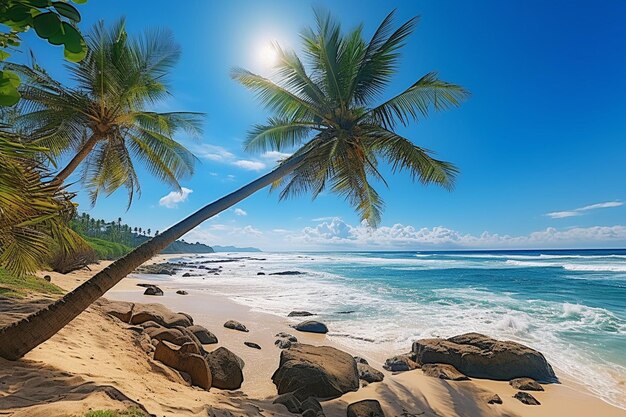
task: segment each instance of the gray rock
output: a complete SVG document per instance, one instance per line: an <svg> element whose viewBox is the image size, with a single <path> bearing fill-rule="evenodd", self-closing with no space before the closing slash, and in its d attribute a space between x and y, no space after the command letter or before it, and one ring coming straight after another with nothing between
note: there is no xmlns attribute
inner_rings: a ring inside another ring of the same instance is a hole
<svg viewBox="0 0 626 417"><path fill-rule="evenodd" d="M524 404L529 405L541 405L541 403L533 396L530 393L519 391L512 397L517 399Z"/></svg>
<svg viewBox="0 0 626 417"><path fill-rule="evenodd" d="M48 282L51 282L51 276L49 275L44 275L43 279Z"/></svg>
<svg viewBox="0 0 626 417"><path fill-rule="evenodd" d="M303 344L294 344L290 349L282 350L278 369L273 374L272 379L278 390L279 394L294 392L300 398L316 397L322 399L336 398L347 392L358 390L359 386L358 371L354 360L351 355L337 349L326 346L315 346Z"/></svg>
<svg viewBox="0 0 626 417"><path fill-rule="evenodd" d="M278 396L273 400L273 404L281 404L285 406L290 413L296 414L300 413L301 402L299 400L293 393L286 393Z"/></svg>
<svg viewBox="0 0 626 417"><path fill-rule="evenodd" d="M293 326L296 330L304 332L317 333L323 334L328 333L328 329L326 325L320 322L312 320L308 320L300 323L294 326Z"/></svg>
<svg viewBox="0 0 626 417"><path fill-rule="evenodd" d="M217 337L211 332L202 326L195 325L187 328L190 331L195 335L201 344L213 344L218 343Z"/></svg>
<svg viewBox="0 0 626 417"><path fill-rule="evenodd" d="M422 369L423 373L427 376L443 379L457 381L470 380L467 376L458 371L454 366L446 364L423 364Z"/></svg>
<svg viewBox="0 0 626 417"><path fill-rule="evenodd" d="M488 404L502 404L502 399L496 394L486 395L485 399Z"/></svg>
<svg viewBox="0 0 626 417"><path fill-rule="evenodd" d="M462 373L471 377L501 380L509 380L521 377L529 377L542 382L557 382L558 380L552 368L541 353L533 349L518 343L510 341L499 341L477 333L469 333L446 339L424 339L414 342L412 350L420 364L433 363L444 363L452 365Z"/></svg>
<svg viewBox="0 0 626 417"><path fill-rule="evenodd" d="M271 275L288 276L295 275L300 275L305 273L298 271L282 271L280 272L276 272L268 274Z"/></svg>
<svg viewBox="0 0 626 417"><path fill-rule="evenodd" d="M181 347L171 344L163 339L157 345L154 354L154 359L159 361L172 368L184 373L188 374L192 384L200 387L208 391L212 385L212 374L206 360L199 353L196 346L192 343L183 344Z"/></svg>
<svg viewBox="0 0 626 417"><path fill-rule="evenodd" d="M286 339L277 339L275 342L275 346L276 346L280 349L288 349L292 346L292 342L290 340Z"/></svg>
<svg viewBox="0 0 626 417"><path fill-rule="evenodd" d="M357 367L359 375L359 379L363 380L369 383L378 382L383 381L384 377L383 373L375 369L368 364L362 363L357 363Z"/></svg>
<svg viewBox="0 0 626 417"><path fill-rule="evenodd" d="M314 314L307 311L291 311L288 315L288 317L302 317L313 316Z"/></svg>
<svg viewBox="0 0 626 417"><path fill-rule="evenodd" d="M176 294L183 295L188 295L188 292L184 290L178 290L177 289Z"/></svg>
<svg viewBox="0 0 626 417"><path fill-rule="evenodd" d="M347 417L386 417L381 407L380 403L376 400L369 399L356 402L349 405L347 409Z"/></svg>
<svg viewBox="0 0 626 417"><path fill-rule="evenodd" d="M155 296L163 296L164 294L162 290L158 287L154 285L151 286L146 288L144 292L144 295Z"/></svg>
<svg viewBox="0 0 626 417"><path fill-rule="evenodd" d="M261 350L261 346L253 342L249 342L248 341L244 342L244 345L248 346L248 347L256 349Z"/></svg>
<svg viewBox="0 0 626 417"><path fill-rule="evenodd" d="M240 331L244 332L248 332L249 331L246 327L246 326L239 322L234 320L228 320L225 324L224 322L224 327L231 329Z"/></svg>
<svg viewBox="0 0 626 417"><path fill-rule="evenodd" d="M382 367L385 369L392 372L402 372L412 370L418 368L418 364L414 361L412 359L411 355L407 354L399 355L387 359Z"/></svg>
<svg viewBox="0 0 626 417"><path fill-rule="evenodd" d="M205 357L207 361L213 377L212 386L216 388L227 390L235 390L240 388L243 381L243 360L226 348L221 347L212 352L206 353Z"/></svg>
<svg viewBox="0 0 626 417"><path fill-rule="evenodd" d="M354 356L355 361L356 361L358 365L359 363L368 365L369 364L367 360L359 356Z"/></svg>
<svg viewBox="0 0 626 417"><path fill-rule="evenodd" d="M509 384L514 388L519 390L530 391L544 391L544 389L541 385L531 378L517 378L510 381L509 380Z"/></svg>
<svg viewBox="0 0 626 417"><path fill-rule="evenodd" d="M298 341L296 337L289 333L284 332L280 332L276 334L275 337L280 338L286 339L290 341L295 343Z"/></svg>

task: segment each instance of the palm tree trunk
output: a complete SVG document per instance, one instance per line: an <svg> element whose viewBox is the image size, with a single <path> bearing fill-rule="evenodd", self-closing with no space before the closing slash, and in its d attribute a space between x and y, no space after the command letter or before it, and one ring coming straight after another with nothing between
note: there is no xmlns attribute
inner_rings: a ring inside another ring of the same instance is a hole
<svg viewBox="0 0 626 417"><path fill-rule="evenodd" d="M84 159L88 156L95 146L100 139L97 135L93 134L84 144L80 150L70 161L66 167L61 170L51 182L53 184L60 186L76 169Z"/></svg>
<svg viewBox="0 0 626 417"><path fill-rule="evenodd" d="M138 247L122 258L114 262L71 292L45 308L0 329L0 357L10 360L17 360L55 334L122 279L173 242L206 220L223 211L291 172L303 161L306 155L301 155L281 165L274 170L232 193L204 207Z"/></svg>

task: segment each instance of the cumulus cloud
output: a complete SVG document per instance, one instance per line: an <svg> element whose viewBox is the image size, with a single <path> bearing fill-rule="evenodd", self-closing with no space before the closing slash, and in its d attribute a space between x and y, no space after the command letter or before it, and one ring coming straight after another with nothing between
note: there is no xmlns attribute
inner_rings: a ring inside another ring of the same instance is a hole
<svg viewBox="0 0 626 417"><path fill-rule="evenodd" d="M159 200L159 205L168 208L176 208L178 205L178 203L185 202L190 194L194 191L193 190L182 186L180 192L176 191L172 191L163 197Z"/></svg>
<svg viewBox="0 0 626 417"><path fill-rule="evenodd" d="M266 166L266 164L262 162L249 160L235 160L237 161L232 162L232 164L238 167L243 169L256 171L264 169Z"/></svg>
<svg viewBox="0 0 626 417"><path fill-rule="evenodd" d="M418 228L408 225L398 224L373 228L365 222L355 226L336 218L330 221L325 221L313 227L307 227L288 237L294 242L317 246L329 246L385 248L393 249L412 248L501 248L558 247L617 242L626 242L626 226L600 226L559 230L554 227L520 236L503 235L485 232L479 235L467 234L441 226L430 228Z"/></svg>
<svg viewBox="0 0 626 417"><path fill-rule="evenodd" d="M606 202L594 204L570 210L563 211L559 211L546 213L546 217L547 216L554 219L566 218L571 217L580 216L584 214L589 211L598 209L607 208L620 207L625 203L618 201L609 201L611 202Z"/></svg>
<svg viewBox="0 0 626 417"><path fill-rule="evenodd" d="M247 216L247 212L242 209L238 208L235 208L234 210L234 214L238 216Z"/></svg>
<svg viewBox="0 0 626 417"><path fill-rule="evenodd" d="M205 144L200 144L202 145L191 146L192 150L198 157L212 161L231 165L243 169L257 171L265 168L266 166L265 162L251 160L241 159L235 154L220 146Z"/></svg>

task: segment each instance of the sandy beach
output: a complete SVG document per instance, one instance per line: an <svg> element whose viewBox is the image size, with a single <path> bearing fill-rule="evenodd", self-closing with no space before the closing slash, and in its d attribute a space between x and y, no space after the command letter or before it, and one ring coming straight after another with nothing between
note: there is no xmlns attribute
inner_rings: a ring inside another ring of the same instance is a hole
<svg viewBox="0 0 626 417"><path fill-rule="evenodd" d="M270 378L278 365L280 350L274 346L275 334L282 331L295 333L301 343L332 346L366 358L373 367L382 371L385 379L344 395L340 398L322 403L326 416L343 416L348 404L363 399L379 399L387 416L438 416L447 417L480 416L626 416L626 411L610 405L594 396L556 370L562 383L544 385L545 391L532 394L541 402L541 406L528 406L511 397L516 391L506 382L473 379L469 381L448 381L424 376L420 369L394 375L381 368L385 358L403 352L376 351L356 352L327 336L293 331L290 320L275 315L260 313L226 298L190 288L184 297L174 292L182 287L180 282L161 280L157 283L166 292L162 297L145 296L137 283L146 282L145 276L130 275L105 295L108 299L147 303L159 302L174 311L182 311L193 316L195 323L204 325L219 338L219 344L204 345L208 351L224 345L245 360L244 382L240 390L233 392L212 389L208 392L187 385L176 372L151 359L134 342L129 326L93 308L88 309L59 333L17 362L2 361L0 375L0 415L21 416L81 416L90 409L122 409L134 404L157 416L199 416L228 414L208 414L207 409L230 410L234 415L257 416L291 416L284 406L271 404L277 390ZM51 273L52 282L67 290L71 290L108 263L102 262L90 271L80 271L65 275ZM223 323L231 318L245 324L250 331L243 333L224 328ZM497 393L504 400L502 405L488 405L484 397ZM245 340L261 345L261 351L244 345ZM166 257L158 257L151 262L162 262Z"/></svg>

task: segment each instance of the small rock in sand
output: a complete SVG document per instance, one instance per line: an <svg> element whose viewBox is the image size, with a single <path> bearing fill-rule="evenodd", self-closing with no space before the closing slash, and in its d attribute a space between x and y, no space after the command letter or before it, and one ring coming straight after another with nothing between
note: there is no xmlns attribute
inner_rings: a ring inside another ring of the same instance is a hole
<svg viewBox="0 0 626 417"><path fill-rule="evenodd" d="M155 296L163 296L164 294L162 290L158 287L154 285L151 286L146 288L144 292L144 295Z"/></svg>
<svg viewBox="0 0 626 417"><path fill-rule="evenodd" d="M268 274L271 275L288 276L293 275L300 275L305 273L298 271L282 271L280 272L276 272Z"/></svg>
<svg viewBox="0 0 626 417"><path fill-rule="evenodd" d="M267 275L263 272L258 272L257 274L258 276L265 275Z"/></svg>
<svg viewBox="0 0 626 417"><path fill-rule="evenodd" d="M541 404L535 397L530 394L526 392L519 391L512 397L517 399L524 404L529 405L539 405Z"/></svg>
<svg viewBox="0 0 626 417"><path fill-rule="evenodd" d="M245 345L252 348L256 349L261 350L261 346L253 342L244 342L244 346Z"/></svg>
<svg viewBox="0 0 626 417"><path fill-rule="evenodd" d="M244 332L248 332L249 331L246 327L246 326L239 322L234 320L228 320L228 321L224 323L224 327L231 329L240 331Z"/></svg>
<svg viewBox="0 0 626 417"><path fill-rule="evenodd" d="M490 394L485 397L486 402L489 404L502 404L502 399L496 394Z"/></svg>
<svg viewBox="0 0 626 417"><path fill-rule="evenodd" d="M43 278L45 281L50 282L51 282L51 276L49 275L45 275Z"/></svg>
<svg viewBox="0 0 626 417"><path fill-rule="evenodd" d="M217 337L211 332L202 326L198 325L188 326L187 330L191 331L199 341L202 344L213 344L218 343Z"/></svg>
<svg viewBox="0 0 626 417"><path fill-rule="evenodd" d="M308 320L300 323L294 326L293 326L296 330L304 332L317 333L323 334L328 333L328 329L326 325L320 322L312 320Z"/></svg>
<svg viewBox="0 0 626 417"><path fill-rule="evenodd" d="M275 345L280 349L288 349L292 346L292 342L287 339L278 339L275 341Z"/></svg>
<svg viewBox="0 0 626 417"><path fill-rule="evenodd" d="M386 417L381 407L380 403L376 400L371 399L367 399L350 404L347 409L347 417Z"/></svg>
<svg viewBox="0 0 626 417"><path fill-rule="evenodd" d="M288 317L300 317L313 316L314 314L307 311L291 311L288 315Z"/></svg>
<svg viewBox="0 0 626 417"><path fill-rule="evenodd" d="M514 388L519 390L530 391L544 391L543 387L538 383L534 380L530 378L517 378L510 381L509 380L509 384Z"/></svg>
<svg viewBox="0 0 626 417"><path fill-rule="evenodd" d="M178 290L177 289L176 294L183 295L188 295L188 292L184 290Z"/></svg>
<svg viewBox="0 0 626 417"><path fill-rule="evenodd" d="M419 367L417 363L413 361L411 355L407 354L402 355L398 355L387 359L382 367L385 369L392 372L400 372L407 371L415 369Z"/></svg>
<svg viewBox="0 0 626 417"><path fill-rule="evenodd" d="M361 363L357 363L357 367L359 375L359 379L360 379L369 383L378 382L383 381L384 377L383 373L375 369L368 364Z"/></svg>
<svg viewBox="0 0 626 417"><path fill-rule="evenodd" d="M369 365L368 361L365 359L359 356L354 356L354 358L357 364L360 364L358 363Z"/></svg>
<svg viewBox="0 0 626 417"><path fill-rule="evenodd" d="M422 369L423 373L427 376L448 380L459 381L470 380L467 376L458 371L454 366L446 364L423 364Z"/></svg>

